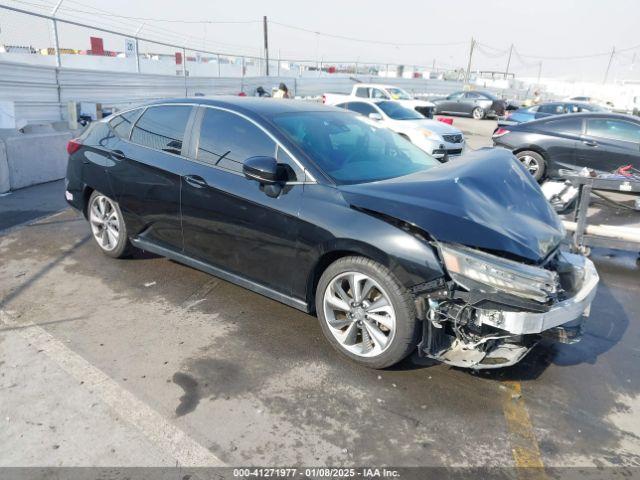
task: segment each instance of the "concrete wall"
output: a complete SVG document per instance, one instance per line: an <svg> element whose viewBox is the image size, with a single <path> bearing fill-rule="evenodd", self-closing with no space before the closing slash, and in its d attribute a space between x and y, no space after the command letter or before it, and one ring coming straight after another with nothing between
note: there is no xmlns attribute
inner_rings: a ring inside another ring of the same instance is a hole
<svg viewBox="0 0 640 480"><path fill-rule="evenodd" d="M63 178L66 174L67 158L66 145L73 135L69 132L53 132L45 133L22 134L18 133L6 135L0 138L0 193Z"/></svg>

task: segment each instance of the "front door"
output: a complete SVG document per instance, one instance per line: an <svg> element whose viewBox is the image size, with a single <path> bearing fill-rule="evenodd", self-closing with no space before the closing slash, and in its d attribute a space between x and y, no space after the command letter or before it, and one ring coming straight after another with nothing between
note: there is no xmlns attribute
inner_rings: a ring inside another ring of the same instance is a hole
<svg viewBox="0 0 640 480"><path fill-rule="evenodd" d="M619 167L631 164L636 168L640 170L640 124L624 120L603 118L589 118L586 122L586 131L579 145L579 156L581 164L589 168L604 171L613 171Z"/></svg>
<svg viewBox="0 0 640 480"><path fill-rule="evenodd" d="M183 175L181 201L185 254L284 294L291 295L292 268L295 264L299 223L298 214L302 201L304 173L292 162L290 178L301 182L286 185L276 197L271 196L255 181L245 178L242 172L243 161L252 156L275 156L280 163L290 164L284 150L279 150L273 139L250 120L238 114L213 107L202 107L193 132L199 138L193 148L193 159Z"/></svg>

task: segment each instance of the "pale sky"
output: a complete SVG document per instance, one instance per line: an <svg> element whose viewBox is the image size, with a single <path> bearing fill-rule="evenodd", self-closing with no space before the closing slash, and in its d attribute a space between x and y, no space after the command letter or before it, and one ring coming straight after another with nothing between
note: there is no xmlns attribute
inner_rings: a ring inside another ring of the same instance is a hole
<svg viewBox="0 0 640 480"><path fill-rule="evenodd" d="M542 60L542 75L582 80L602 81L612 47L622 51L614 57L609 78L640 80L640 0L544 0L540 1L500 0L345 1L235 0L226 2L206 0L137 0L64 0L59 16L90 22L99 22L106 27L133 33L142 22L146 23L140 35L217 51L262 55L262 15L269 17L270 52L272 57L333 61L350 61L431 65L434 61L441 67L466 68L471 36L481 42L473 58L473 69L504 70L507 62L507 51L512 43L519 55L513 54L510 70L521 76L535 76ZM47 43L45 30L24 25L0 10L0 36L17 35L30 38L44 37L38 43ZM175 23L126 19L103 15L94 9L128 17L193 21L255 21L251 23L220 24ZM3 3L30 10L49 11L56 0L9 0ZM85 48L86 31L62 31L63 47ZM386 45L331 38L327 34L390 43ZM281 26L277 22L320 33L308 33ZM602 53L592 58L572 59L537 57L575 57Z"/></svg>

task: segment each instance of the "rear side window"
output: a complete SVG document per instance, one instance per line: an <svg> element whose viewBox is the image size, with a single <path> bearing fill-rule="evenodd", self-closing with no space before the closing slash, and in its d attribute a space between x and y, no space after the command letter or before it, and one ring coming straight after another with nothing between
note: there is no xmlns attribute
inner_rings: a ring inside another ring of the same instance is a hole
<svg viewBox="0 0 640 480"><path fill-rule="evenodd" d="M133 124L140 114L142 109L137 109L115 116L111 121L110 119L109 124L117 136L123 139L128 140L130 136L131 130Z"/></svg>
<svg viewBox="0 0 640 480"><path fill-rule="evenodd" d="M228 170L236 172L242 172L242 165L246 159L255 156L269 156L274 157L276 153L276 144L269 136L251 122L235 114L221 110L206 107L200 130L200 135L197 153L198 159Z"/></svg>
<svg viewBox="0 0 640 480"><path fill-rule="evenodd" d="M543 130L551 132L578 135L582 134L582 118L573 118L570 116L561 119L545 122L545 124L541 126Z"/></svg>
<svg viewBox="0 0 640 480"><path fill-rule="evenodd" d="M360 87L356 89L356 96L359 97L364 98L368 98L369 94L368 93L368 88L364 87Z"/></svg>
<svg viewBox="0 0 640 480"><path fill-rule="evenodd" d="M132 132L131 141L140 145L174 154L181 154L182 146L186 127L192 108L191 106L174 105L176 106L167 106L149 107L135 125Z"/></svg>
<svg viewBox="0 0 640 480"><path fill-rule="evenodd" d="M374 107L368 104L361 102L355 102L348 104L348 110L356 112L362 115L367 116L372 113L378 113Z"/></svg>
<svg viewBox="0 0 640 480"><path fill-rule="evenodd" d="M539 106L538 112L542 113L553 114L563 114L564 112L564 105L562 104L547 104Z"/></svg>
<svg viewBox="0 0 640 480"><path fill-rule="evenodd" d="M587 122L587 135L598 137L630 142L640 143L640 126L630 122L618 120L602 119L589 119Z"/></svg>

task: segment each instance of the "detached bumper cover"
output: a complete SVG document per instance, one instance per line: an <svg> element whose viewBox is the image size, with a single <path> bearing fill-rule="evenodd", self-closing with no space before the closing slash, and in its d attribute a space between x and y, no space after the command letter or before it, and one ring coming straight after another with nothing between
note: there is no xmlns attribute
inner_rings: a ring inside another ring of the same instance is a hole
<svg viewBox="0 0 640 480"><path fill-rule="evenodd" d="M558 326L580 319L583 315L588 316L592 300L595 296L599 279L595 266L589 259L571 254L570 258L577 274L582 276L582 283L575 295L554 305L547 312L521 312L497 310L479 309L477 311L480 321L484 324L490 325L513 334L537 334Z"/></svg>

